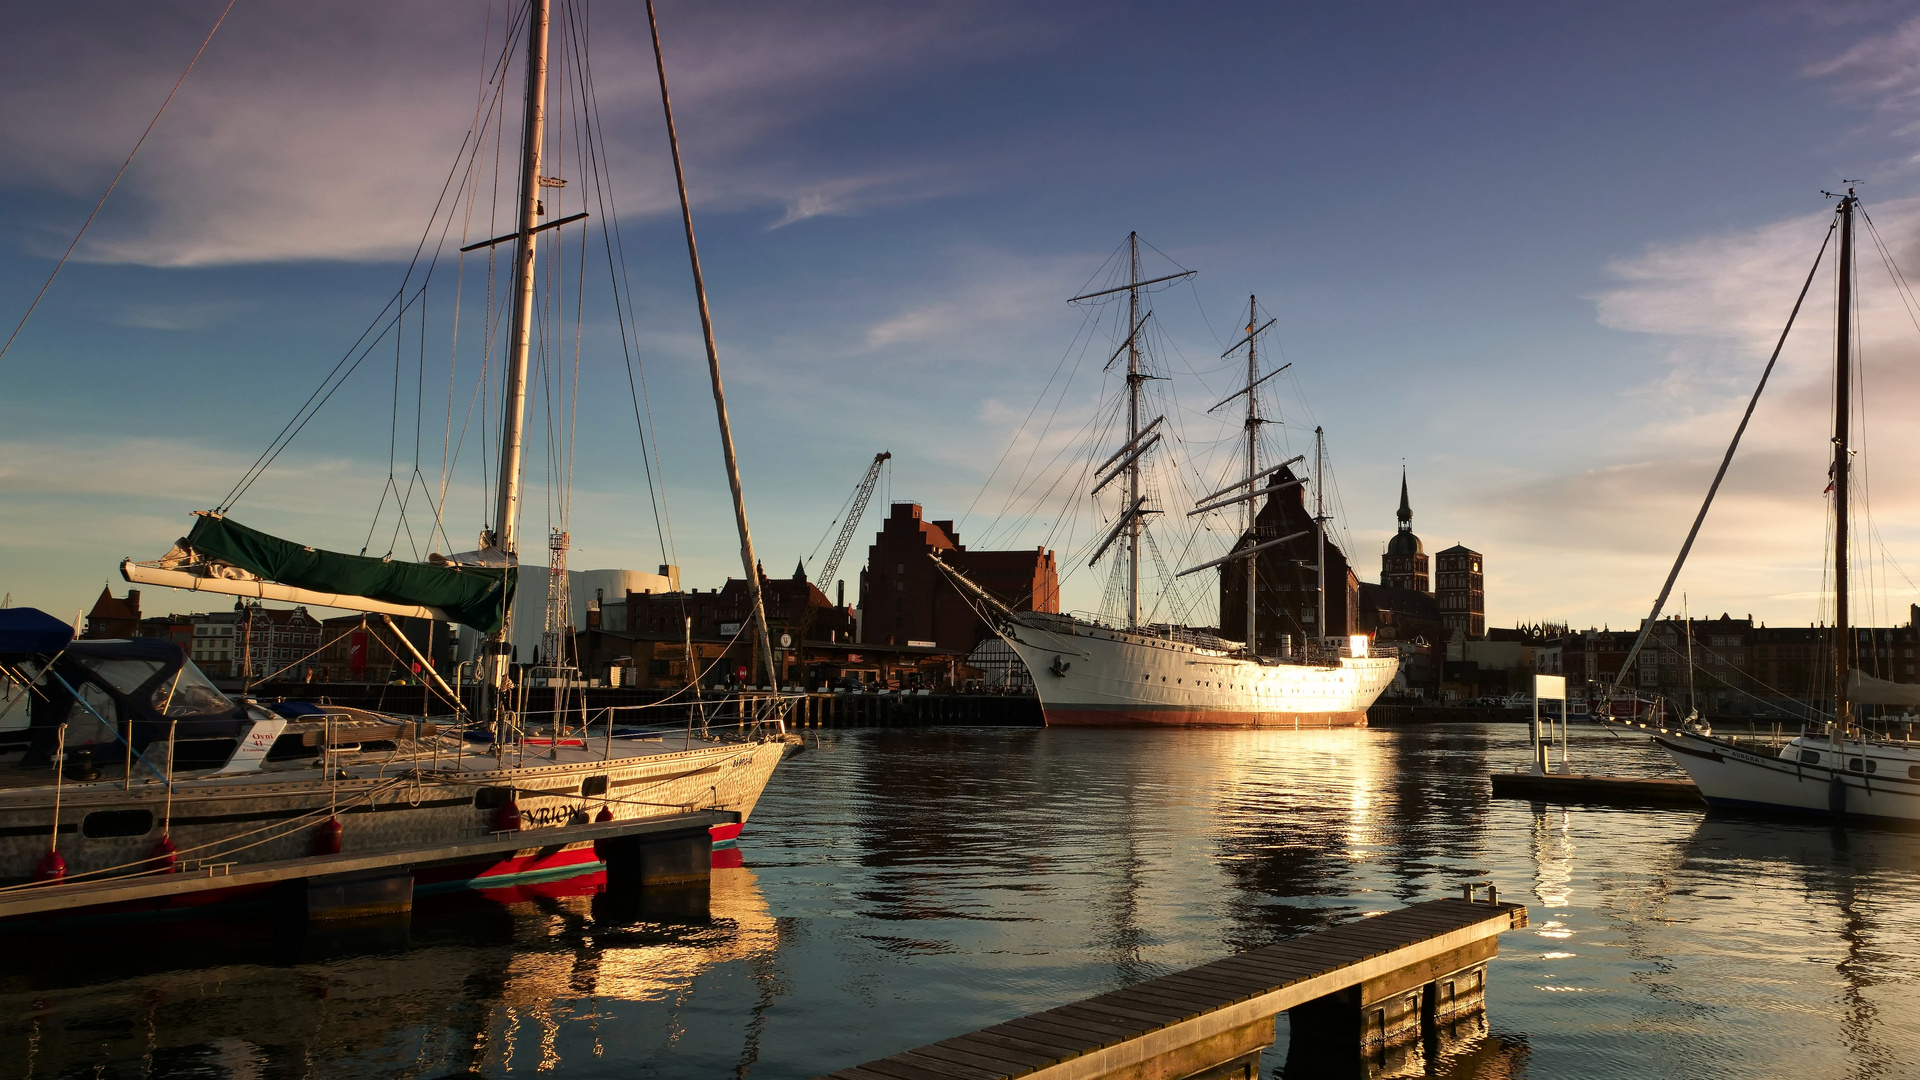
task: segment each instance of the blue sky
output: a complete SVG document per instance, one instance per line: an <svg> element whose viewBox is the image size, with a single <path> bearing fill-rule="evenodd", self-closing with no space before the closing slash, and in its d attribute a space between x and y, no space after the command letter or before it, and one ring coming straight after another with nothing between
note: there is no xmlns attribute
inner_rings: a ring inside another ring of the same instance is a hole
<svg viewBox="0 0 1920 1080"><path fill-rule="evenodd" d="M1098 513L1016 499L994 462L1086 464L1061 446L1097 408L1101 380L1072 297L1132 230L1197 277L1155 297L1163 352L1191 442L1158 467L1171 495L1225 475L1199 413L1233 383L1218 360L1251 292L1277 321L1269 346L1295 364L1268 401L1289 424L1270 432L1271 449L1302 449L1315 422L1327 428L1344 530L1367 577L1391 528L1403 460L1429 551L1461 541L1487 554L1489 620L1630 624L1650 601L1826 226L1820 189L1857 176L1881 234L1908 273L1919 267L1920 22L1897 4L694 5L668 1L660 13L758 549L776 573L811 552L873 452L894 451L887 494L959 520L963 540L1080 550ZM225 492L393 292L473 115L487 32L498 48L502 4L304 4L240 1L1 368L0 591L62 613L90 601L123 556L154 557ZM223 5L221 3L17 5L0 52L0 314L16 319ZM738 568L640 7L603 0L592 8L594 63L679 562L689 584L713 587ZM1693 608L1797 623L1819 618L1830 281L1823 276L1683 584ZM463 416L479 361L479 319L464 313L458 351L440 294L431 294L424 370L403 350L397 411L392 340L353 377L234 512L249 524L345 551L368 542L398 411L401 476L412 466L417 377L427 478L438 484L449 384ZM612 313L601 303L581 324L581 393L571 515L576 567L651 567L661 560ZM1920 567L1920 490L1904 474L1920 431L1903 413L1920 333L1864 251L1869 471L1879 603L1903 620ZM470 445L449 491L448 532L467 547L484 512ZM1083 365L1045 438L1023 422L1063 358ZM1106 564L1068 578L1068 606L1098 605ZM1210 555L1223 531L1165 545ZM536 490L526 527L544 532L546 495ZM147 607L206 608L150 589ZM589 306L606 267L588 258Z"/></svg>

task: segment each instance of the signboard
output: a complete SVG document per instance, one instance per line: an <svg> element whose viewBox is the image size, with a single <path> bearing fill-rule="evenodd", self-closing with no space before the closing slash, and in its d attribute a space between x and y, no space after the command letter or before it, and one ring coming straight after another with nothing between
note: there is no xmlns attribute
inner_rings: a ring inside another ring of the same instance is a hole
<svg viewBox="0 0 1920 1080"><path fill-rule="evenodd" d="M789 633L781 633L779 640L779 644L781 648L791 648L793 639Z"/></svg>
<svg viewBox="0 0 1920 1080"><path fill-rule="evenodd" d="M349 636L348 668L354 675L361 675L366 670L368 637L367 630L353 630Z"/></svg>
<svg viewBox="0 0 1920 1080"><path fill-rule="evenodd" d="M746 665L742 664L737 667L736 671L737 677L744 680L748 673L748 669Z"/></svg>
<svg viewBox="0 0 1920 1080"><path fill-rule="evenodd" d="M936 648L939 644L935 641L909 640L905 643L910 647L931 648Z"/></svg>
<svg viewBox="0 0 1920 1080"><path fill-rule="evenodd" d="M731 622L719 624L719 633L723 635L733 635L739 633L742 624L738 622Z"/></svg>
<svg viewBox="0 0 1920 1080"><path fill-rule="evenodd" d="M1535 674L1534 679L1535 698L1566 700L1566 680L1564 676Z"/></svg>

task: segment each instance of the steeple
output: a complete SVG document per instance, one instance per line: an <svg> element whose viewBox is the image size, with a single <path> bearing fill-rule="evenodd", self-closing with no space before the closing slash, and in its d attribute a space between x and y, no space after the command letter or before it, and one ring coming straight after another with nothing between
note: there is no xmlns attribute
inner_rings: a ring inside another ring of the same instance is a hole
<svg viewBox="0 0 1920 1080"><path fill-rule="evenodd" d="M1399 507L1397 512L1398 530L1387 543L1382 562L1381 584L1424 593L1428 591L1430 580L1428 572L1429 563L1420 539L1411 529L1412 515L1406 471L1403 465L1403 471Z"/></svg>

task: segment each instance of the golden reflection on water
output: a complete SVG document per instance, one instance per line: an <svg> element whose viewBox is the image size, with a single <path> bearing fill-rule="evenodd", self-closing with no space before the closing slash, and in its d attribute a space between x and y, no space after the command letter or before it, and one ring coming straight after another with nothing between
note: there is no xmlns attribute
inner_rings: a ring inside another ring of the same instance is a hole
<svg viewBox="0 0 1920 1080"><path fill-rule="evenodd" d="M715 871L709 918L613 920L589 898L529 893L509 907L422 908L394 939L235 943L239 922L203 936L178 925L137 937L66 938L44 966L0 967L0 1063L27 1062L32 1076L349 1078L568 1075L597 1078L751 1075L756 1080L797 1080L1374 912L1460 891L1461 882L1487 880L1531 908L1532 928L1506 937L1488 980L1488 1014L1454 1049L1447 1076L1559 1078L1892 1077L1920 1075L1920 836L1706 816L1694 811L1560 807L1489 798L1487 772L1526 766L1524 726L1362 731L1129 732L935 729L829 732L777 774L742 845L754 868ZM1582 766L1626 773L1658 767L1651 747L1573 731Z"/></svg>

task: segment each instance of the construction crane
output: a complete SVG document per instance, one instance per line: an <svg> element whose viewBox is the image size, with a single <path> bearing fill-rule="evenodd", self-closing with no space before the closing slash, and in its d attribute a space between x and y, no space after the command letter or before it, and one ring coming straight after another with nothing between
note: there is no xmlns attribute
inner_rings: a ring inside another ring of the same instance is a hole
<svg viewBox="0 0 1920 1080"><path fill-rule="evenodd" d="M839 534L816 580L824 592L832 581L840 563L862 519L877 483L883 466L891 457L891 452L882 452L876 455L861 481L857 485Z"/></svg>
<svg viewBox="0 0 1920 1080"><path fill-rule="evenodd" d="M852 540L876 486L883 466L891 457L891 452L881 452L876 456L856 488L849 502L841 529L816 581L824 594ZM793 646L802 647L819 609L808 605L794 636Z"/></svg>

